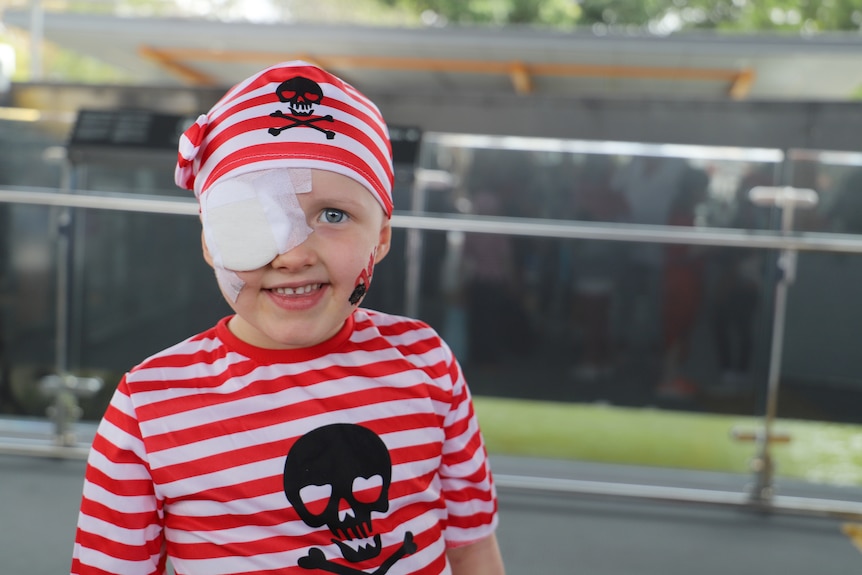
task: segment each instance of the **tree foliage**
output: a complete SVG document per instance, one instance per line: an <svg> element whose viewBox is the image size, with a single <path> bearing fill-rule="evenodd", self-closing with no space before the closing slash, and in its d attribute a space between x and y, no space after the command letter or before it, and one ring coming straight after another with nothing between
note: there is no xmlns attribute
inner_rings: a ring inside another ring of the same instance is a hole
<svg viewBox="0 0 862 575"><path fill-rule="evenodd" d="M380 0L383 4L421 15L425 22L465 24L491 24L495 25L514 24L544 24L553 23L560 26L570 26L576 24L581 13L580 6L571 0L384 0Z"/></svg>
<svg viewBox="0 0 862 575"><path fill-rule="evenodd" d="M799 31L806 32L859 30L862 23L862 0L688 0L681 2L672 0L664 4L674 5L664 13L673 12L682 16L694 16L683 20L686 27L749 31Z"/></svg>
<svg viewBox="0 0 862 575"><path fill-rule="evenodd" d="M862 26L862 0L642 0L638 1L600 0L379 0L382 4L418 14L426 14L426 20L464 24L532 24L554 26L597 26L610 29L635 27L666 32L691 29L703 29L749 31L799 31L803 32L860 30Z"/></svg>

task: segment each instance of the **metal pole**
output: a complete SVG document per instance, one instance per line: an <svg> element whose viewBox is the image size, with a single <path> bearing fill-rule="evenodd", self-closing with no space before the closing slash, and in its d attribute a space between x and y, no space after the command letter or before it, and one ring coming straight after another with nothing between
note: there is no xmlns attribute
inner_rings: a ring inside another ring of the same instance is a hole
<svg viewBox="0 0 862 575"><path fill-rule="evenodd" d="M793 249L782 249L778 258L778 266L781 276L776 283L772 335L766 395L766 401L762 432L758 436L758 452L752 462L752 468L755 474L755 482L752 489L751 497L754 504L765 506L771 505L774 493L773 479L774 473L774 463L771 453L772 432L777 413L786 311L787 292L790 284L795 280L797 251ZM813 190L784 187L762 187L754 187L750 192L750 198L755 204L777 206L782 210L781 232L786 234L792 231L794 211L797 207L812 208L817 205L817 194Z"/></svg>
<svg viewBox="0 0 862 575"><path fill-rule="evenodd" d="M63 207L58 215L56 228L57 232L57 270L55 303L56 307L55 318L56 323L55 334L55 374L65 374L68 368L68 339L69 265L70 242L69 237L71 222L71 208Z"/></svg>
<svg viewBox="0 0 862 575"><path fill-rule="evenodd" d="M30 71L31 81L36 81L41 80L43 76L42 47L44 36L44 11L40 0L31 0L30 23Z"/></svg>
<svg viewBox="0 0 862 575"><path fill-rule="evenodd" d="M54 444L61 447L75 447L77 439L72 426L80 417L82 412L77 398L91 396L101 388L103 382L97 378L81 378L69 373L69 359L71 291L72 244L71 240L73 217L73 207L63 206L58 214L56 227L57 233L57 253L55 355L55 373L44 377L40 381L40 390L46 396L52 398L52 403L47 409L47 414L54 425ZM68 196L75 186L77 173L68 162L64 162L62 190Z"/></svg>
<svg viewBox="0 0 862 575"><path fill-rule="evenodd" d="M405 257L406 261L405 284L405 314L411 317L419 316L423 237L421 229L413 228L408 228L406 234ZM415 214L421 213L425 206L425 184L418 178L414 178L411 197L411 211Z"/></svg>
<svg viewBox="0 0 862 575"><path fill-rule="evenodd" d="M776 415L779 390L788 286L791 280L790 275L795 264L796 252L791 250L783 250L778 257L778 268L781 275L775 287L773 322L766 395L766 401L762 432L757 436L758 450L752 465L755 475L755 482L752 493L753 500L764 503L771 501L773 494L774 463L771 454L772 430ZM785 207L782 215L792 217L793 207ZM783 221L789 218L783 217Z"/></svg>
<svg viewBox="0 0 862 575"><path fill-rule="evenodd" d="M55 372L53 376L46 376L61 379L67 376L69 364L69 334L70 268L72 213L72 207L62 207L57 217L56 229L57 237L57 268L55 309ZM44 394L52 398L52 403L47 409L47 414L54 424L54 434L55 444L59 446L72 446L75 442L74 434L70 430L71 423L81 414L75 396L62 386L58 386L49 394L44 391L46 377L39 383ZM63 193L69 193L72 186L72 169L67 162L63 164Z"/></svg>
<svg viewBox="0 0 862 575"><path fill-rule="evenodd" d="M71 245L70 238L72 219L72 206L62 206L58 213L56 222L57 244L57 275L55 285L56 290L55 301L55 373L59 375L65 374L68 369L69 314L70 254ZM73 168L68 162L64 161L61 166L61 194L69 195L74 184L74 175Z"/></svg>

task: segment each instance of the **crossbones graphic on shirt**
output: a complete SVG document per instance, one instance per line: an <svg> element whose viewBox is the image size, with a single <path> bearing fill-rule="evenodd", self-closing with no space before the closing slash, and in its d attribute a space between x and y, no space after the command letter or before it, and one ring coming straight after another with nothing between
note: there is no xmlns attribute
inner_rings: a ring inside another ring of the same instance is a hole
<svg viewBox="0 0 862 575"><path fill-rule="evenodd" d="M318 569L341 575L385 575L396 562L405 556L415 552L417 547L413 540L412 532L405 532L404 540L401 546L396 550L374 571L369 573L347 566L335 563L326 559L322 551L318 548L311 548L307 556L299 559L298 565L305 569Z"/></svg>

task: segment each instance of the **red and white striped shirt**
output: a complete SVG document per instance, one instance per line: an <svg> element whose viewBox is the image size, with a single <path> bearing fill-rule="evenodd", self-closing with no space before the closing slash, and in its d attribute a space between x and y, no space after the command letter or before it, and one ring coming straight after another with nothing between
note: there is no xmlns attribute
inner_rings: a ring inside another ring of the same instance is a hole
<svg viewBox="0 0 862 575"><path fill-rule="evenodd" d="M123 377L101 423L89 457L71 572L78 575L139 575L164 573L168 556L177 575L360 573L397 575L450 573L444 551L488 537L497 525L497 501L486 454L466 383L450 350L428 325L414 320L358 308L335 337L311 349L269 350L250 346L229 333L226 317L211 329L145 360Z"/></svg>

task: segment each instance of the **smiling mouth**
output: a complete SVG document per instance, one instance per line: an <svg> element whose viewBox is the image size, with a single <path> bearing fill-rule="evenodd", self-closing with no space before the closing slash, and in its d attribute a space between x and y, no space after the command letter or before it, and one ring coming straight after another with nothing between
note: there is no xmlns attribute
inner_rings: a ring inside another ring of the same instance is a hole
<svg viewBox="0 0 862 575"><path fill-rule="evenodd" d="M304 286L292 287L281 287L273 288L269 291L281 295L306 295L318 290L323 286L320 282L315 284L309 284Z"/></svg>

